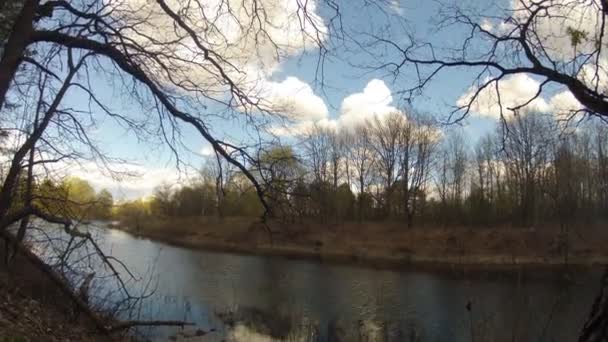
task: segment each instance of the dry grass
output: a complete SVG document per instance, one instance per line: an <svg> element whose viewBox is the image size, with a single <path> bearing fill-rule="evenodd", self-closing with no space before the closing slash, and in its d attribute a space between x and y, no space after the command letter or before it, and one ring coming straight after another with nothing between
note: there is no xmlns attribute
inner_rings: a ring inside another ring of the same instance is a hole
<svg viewBox="0 0 608 342"><path fill-rule="evenodd" d="M565 250L557 227L548 226L532 228L498 227L492 228L474 227L420 227L408 229L401 222L380 222L328 224L308 223L285 224L280 222L272 222L266 227L253 218L233 217L225 218L205 217L201 218L156 219L140 224L140 230L133 233L176 244L194 247L218 249L247 253L281 255L293 257L310 257L341 261L357 261L395 263L424 262L474 264L562 264L565 259ZM576 264L608 263L608 252L605 248L608 237L608 232L602 224L572 227L568 239L568 263ZM272 240L266 228L273 230Z"/></svg>

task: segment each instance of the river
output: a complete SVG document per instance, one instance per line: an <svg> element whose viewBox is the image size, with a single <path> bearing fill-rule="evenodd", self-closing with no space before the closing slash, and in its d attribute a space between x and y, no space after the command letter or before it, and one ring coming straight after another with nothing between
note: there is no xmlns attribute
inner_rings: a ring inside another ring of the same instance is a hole
<svg viewBox="0 0 608 342"><path fill-rule="evenodd" d="M142 307L140 317L147 319L180 319L195 322L197 327L178 334L170 339L203 332L215 331L198 337L185 339L196 341L347 341L575 341L599 286L599 270L576 271L567 281L559 271L527 269L464 271L460 268L427 270L413 268L393 269L379 269L273 257L241 255L187 249L133 236L122 231L105 228L91 228L97 235L103 250L124 262L140 281L128 283L133 287L140 287L152 280L154 292ZM176 333L174 329L151 329L142 333L154 340L165 340Z"/></svg>

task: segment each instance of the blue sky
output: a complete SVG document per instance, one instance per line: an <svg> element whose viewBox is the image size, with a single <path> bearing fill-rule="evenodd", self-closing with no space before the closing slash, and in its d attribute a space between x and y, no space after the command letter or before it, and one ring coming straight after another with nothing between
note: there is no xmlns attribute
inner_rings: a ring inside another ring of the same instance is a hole
<svg viewBox="0 0 608 342"><path fill-rule="evenodd" d="M395 78L385 70L370 70L360 67L378 64L378 60L350 43L340 46L335 39L328 42L330 51L324 65L324 87L315 81L318 58L317 51L301 51L281 60L266 76L266 81L273 86L278 97L285 96L281 88L291 84L300 84L303 92L287 93L298 101L297 106L312 105L307 115L311 115L310 110L325 106L327 113L325 120L339 123L363 115L357 111L363 108L384 110L405 108L398 92L412 85L414 81L411 68L405 67L399 77ZM184 180L188 176L175 170L175 160L170 151L155 134L151 134L146 141L139 141L137 137L110 118L99 115L98 124L94 135L109 155L127 160L130 168L139 172L142 176L118 183L90 169L73 172L79 176L86 178L97 188L109 188L117 198L130 198L150 194L153 187L161 181L176 182ZM387 5L382 12L370 5L366 6L356 1L342 7L343 24L350 35L365 32L379 32L386 27L390 27L395 42L405 44L406 40L402 25L417 35L442 46L459 43L464 35L464 31L450 30L436 32L439 3L434 1L412 0L395 1L387 0ZM413 103L413 109L444 118L461 97L466 94L474 77L474 70L454 69L441 73ZM115 84L116 79L100 76L93 86L97 95L115 111L135 116L143 119L152 111L137 104L123 93L124 89ZM471 144L495 127L496 119L486 104L475 107L476 113L470 115L464 123L463 128ZM207 120L212 126L212 131L216 136L238 144L250 141L244 120L219 120L210 116ZM184 151L180 155L190 166L197 167L202 164L207 144L197 132L184 126L182 142L195 153ZM513 91L513 101L534 91L538 80L523 77L505 84L505 91ZM68 98L66 106L86 106L87 100L83 93L73 92ZM317 13L326 25L331 12L320 4ZM207 104L207 109L197 108L206 113L220 112L226 109L215 104ZM468 1L465 5L478 6L491 6L482 1ZM383 57L389 59L399 59L393 50ZM509 2L498 2L508 7ZM548 105L548 100L537 106ZM281 139L291 139L288 135Z"/></svg>

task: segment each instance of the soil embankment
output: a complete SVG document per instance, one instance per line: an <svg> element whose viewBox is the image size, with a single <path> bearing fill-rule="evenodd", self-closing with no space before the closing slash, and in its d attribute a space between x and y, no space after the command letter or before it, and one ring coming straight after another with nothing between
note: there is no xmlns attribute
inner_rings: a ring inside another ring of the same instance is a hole
<svg viewBox="0 0 608 342"><path fill-rule="evenodd" d="M77 341L90 342L121 341L125 339L115 339L108 336L99 334L93 325L82 315L75 316L73 303L45 275L25 259L18 257L9 269L4 262L4 248L0 245L0 254L2 258L0 265L0 341L4 342L23 341L42 341L46 342L61 341Z"/></svg>

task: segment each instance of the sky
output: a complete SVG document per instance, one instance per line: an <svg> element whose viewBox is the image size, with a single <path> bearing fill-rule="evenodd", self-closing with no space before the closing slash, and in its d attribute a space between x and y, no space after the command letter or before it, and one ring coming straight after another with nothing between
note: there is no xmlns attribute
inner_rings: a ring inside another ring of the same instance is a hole
<svg viewBox="0 0 608 342"><path fill-rule="evenodd" d="M277 61L268 62L265 66L247 69L262 80L256 93L270 105L289 107L294 119L285 125L274 125L269 129L282 140L290 141L294 134L315 123L343 129L363 121L374 115L382 115L389 112L414 110L431 114L439 118L445 118L452 108L470 96L474 72L468 69L448 70L435 79L410 106L405 106L399 92L412 84L413 69L405 67L403 73L396 78L385 70L371 70L365 67L377 65L377 58L354 46L339 46L333 41L328 41L330 51L323 65L323 85L318 77L318 50L307 49L307 43L290 34L288 29L272 33L289 45L289 52ZM149 195L160 182L179 183L196 174L196 170L212 152L211 148L197 132L187 127L182 131L183 148L180 155L186 163L178 170L175 158L160 138L153 132L143 140L111 118L99 114L93 134L108 155L125 160L113 165L136 175L117 180L104 173L93 162L69 169L71 174L86 179L98 190L105 188L111 191L116 199L131 199ZM405 44L406 40L402 24L408 30L437 44L448 45L462 40L466 33L455 30L436 32L437 22L436 16L441 7L438 2L418 0L387 0L387 7L382 11L370 5L344 5L342 9L343 23L352 32L374 32L390 26L396 43ZM494 129L498 116L495 97L489 93L481 96L479 101L472 107L473 112L461 125L471 145L480 137ZM208 121L216 137L238 144L245 144L252 139L252 132L244 119L222 119L212 114L224 111L220 105L210 103L202 110L209 114ZM92 88L115 111L143 118L150 112L122 93L122 89L111 76L101 76ZM538 88L539 80L527 75L516 75L499 84L505 103L513 104L534 94ZM529 107L534 110L549 111L560 105L572 105L573 100L569 94L557 89L546 97L534 101ZM314 5L312 14L321 26L328 25L331 12L317 1L309 0ZM65 106L89 106L85 95L74 90L67 98ZM270 17L290 27L297 18L284 16L280 10ZM269 3L278 3L288 7L296 0L263 0ZM482 1L461 2L468 6L488 6ZM386 51L384 57L399 59L395 51ZM485 22L488 27L499 30L500 23ZM512 2L497 0L498 5L509 7ZM162 34L162 24L156 34ZM255 63L244 65L248 68Z"/></svg>

